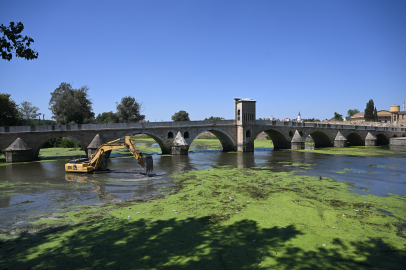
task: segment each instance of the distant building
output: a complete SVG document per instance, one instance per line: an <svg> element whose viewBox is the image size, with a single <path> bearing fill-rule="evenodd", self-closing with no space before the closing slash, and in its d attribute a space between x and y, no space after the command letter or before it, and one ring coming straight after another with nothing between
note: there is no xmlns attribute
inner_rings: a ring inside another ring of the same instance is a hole
<svg viewBox="0 0 406 270"><path fill-rule="evenodd" d="M300 111L299 110L298 116L296 121L298 122L302 122Z"/></svg>
<svg viewBox="0 0 406 270"><path fill-rule="evenodd" d="M397 122L401 122L405 123L406 121L406 116L405 103L404 101L403 107L403 111L400 111L400 106L398 105L394 105L390 106L390 110L389 111L385 110L381 110L377 111L378 117L378 121L381 122L387 122L392 123L396 121ZM356 114L351 117L351 121L365 122L364 116L364 112L361 112Z"/></svg>

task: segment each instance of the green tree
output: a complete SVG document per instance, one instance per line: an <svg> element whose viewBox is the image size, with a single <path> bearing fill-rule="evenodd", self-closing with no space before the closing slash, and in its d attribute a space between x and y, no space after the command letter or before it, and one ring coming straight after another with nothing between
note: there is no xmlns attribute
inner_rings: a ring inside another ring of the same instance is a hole
<svg viewBox="0 0 406 270"><path fill-rule="evenodd" d="M343 121L343 115L340 114L336 112L334 112L334 119L337 121Z"/></svg>
<svg viewBox="0 0 406 270"><path fill-rule="evenodd" d="M11 94L2 94L4 93L0 94L0 126L12 126L17 125L21 123L21 119L19 115L18 108L17 104L10 98Z"/></svg>
<svg viewBox="0 0 406 270"><path fill-rule="evenodd" d="M313 118L309 119L303 119L302 122L320 122L320 120L318 119Z"/></svg>
<svg viewBox="0 0 406 270"><path fill-rule="evenodd" d="M364 117L365 121L374 121L374 103L372 99L371 98L367 104L366 103L366 108L364 113Z"/></svg>
<svg viewBox="0 0 406 270"><path fill-rule="evenodd" d="M347 121L351 120L351 117L360 112L358 109L349 109L347 113L346 121L347 119Z"/></svg>
<svg viewBox="0 0 406 270"><path fill-rule="evenodd" d="M174 121L190 121L189 115L186 111L180 110L180 111L174 114L171 119Z"/></svg>
<svg viewBox="0 0 406 270"><path fill-rule="evenodd" d="M98 114L96 118L96 122L99 123L119 123L119 119L116 113L114 113L111 111L109 112L103 112L102 114Z"/></svg>
<svg viewBox="0 0 406 270"><path fill-rule="evenodd" d="M38 113L39 108L35 106L33 106L31 102L25 101L24 101L19 105L18 109L20 116L27 122L25 123L31 125L31 120L35 119L42 114L40 113Z"/></svg>
<svg viewBox="0 0 406 270"><path fill-rule="evenodd" d="M146 116L141 114L144 110L143 104L142 103L135 100L135 98L128 96L129 97L124 97L122 98L120 103L116 102L117 106L116 105L117 112L116 114L118 118L119 122L124 123L139 122L144 120Z"/></svg>
<svg viewBox="0 0 406 270"><path fill-rule="evenodd" d="M0 47L1 51L2 59L10 61L12 58L12 53L14 52L16 57L26 58L26 60L30 60L38 58L38 52L29 48L29 47L34 41L33 39L27 36L23 37L21 34L24 28L23 24L19 21L16 25L14 22L10 22L9 27L5 26L1 23L0 32L4 35L0 39Z"/></svg>
<svg viewBox="0 0 406 270"><path fill-rule="evenodd" d="M379 118L378 117L376 106L375 108L374 111L374 121L377 122L378 122Z"/></svg>
<svg viewBox="0 0 406 270"><path fill-rule="evenodd" d="M87 86L80 87L79 89L73 89L69 83L62 82L51 94L51 98L49 102L50 109L53 114L52 118L56 120L57 124L80 124L92 122L94 118L94 114L92 110L92 103L87 93L89 89Z"/></svg>
<svg viewBox="0 0 406 270"><path fill-rule="evenodd" d="M204 121L211 121L224 120L224 118L220 117L216 117L210 116L212 117L206 118L205 117Z"/></svg>

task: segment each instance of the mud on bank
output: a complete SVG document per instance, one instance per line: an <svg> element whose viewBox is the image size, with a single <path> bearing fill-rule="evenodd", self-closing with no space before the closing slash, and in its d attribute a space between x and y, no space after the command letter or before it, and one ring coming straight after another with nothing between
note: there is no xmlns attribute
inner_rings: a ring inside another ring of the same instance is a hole
<svg viewBox="0 0 406 270"><path fill-rule="evenodd" d="M106 268L145 269L248 269L265 267L275 269L403 269L406 255L406 215L405 196L380 197L369 195L357 195L348 188L350 184L319 177L299 176L292 172L277 172L271 167L244 169L231 169L227 166L173 175L179 191L167 197L145 202L129 202L125 204L69 212L54 218L50 216L37 222L32 226L43 226L42 231L32 234L22 232L20 236L7 240L4 235L0 244L0 265L9 269L102 269Z"/></svg>

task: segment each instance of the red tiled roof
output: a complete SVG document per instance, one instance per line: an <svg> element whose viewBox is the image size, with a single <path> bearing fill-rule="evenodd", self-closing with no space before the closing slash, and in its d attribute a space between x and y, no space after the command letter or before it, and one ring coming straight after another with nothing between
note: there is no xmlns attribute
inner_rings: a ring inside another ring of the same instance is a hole
<svg viewBox="0 0 406 270"><path fill-rule="evenodd" d="M359 112L361 113L357 113L351 117L363 117L364 116L364 112Z"/></svg>

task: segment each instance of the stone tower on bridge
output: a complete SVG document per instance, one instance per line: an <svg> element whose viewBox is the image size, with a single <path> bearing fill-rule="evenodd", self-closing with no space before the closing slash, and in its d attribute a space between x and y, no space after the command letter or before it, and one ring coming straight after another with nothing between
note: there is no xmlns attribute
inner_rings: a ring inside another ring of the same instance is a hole
<svg viewBox="0 0 406 270"><path fill-rule="evenodd" d="M237 151L250 152L254 152L254 132L253 132L255 124L256 118L256 101L250 98L234 98L235 104L235 117L237 128Z"/></svg>

